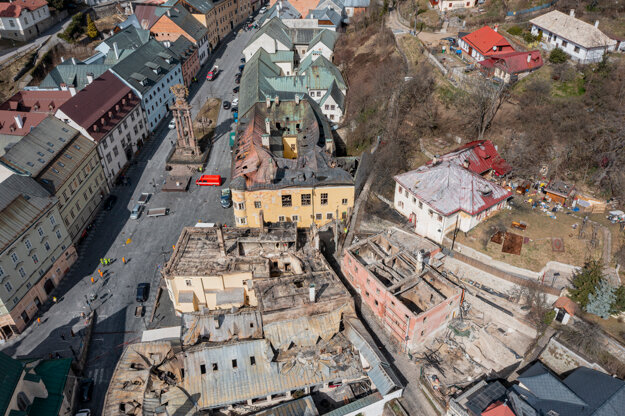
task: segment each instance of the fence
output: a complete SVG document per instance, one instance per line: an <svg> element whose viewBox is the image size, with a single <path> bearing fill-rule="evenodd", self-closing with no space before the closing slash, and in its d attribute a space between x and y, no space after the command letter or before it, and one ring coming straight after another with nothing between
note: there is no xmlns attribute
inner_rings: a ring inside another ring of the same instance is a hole
<svg viewBox="0 0 625 416"><path fill-rule="evenodd" d="M513 16L526 14L530 13L550 7L556 4L558 0L552 0L554 1L537 6L531 8L518 11L509 11L505 14L508 16Z"/></svg>

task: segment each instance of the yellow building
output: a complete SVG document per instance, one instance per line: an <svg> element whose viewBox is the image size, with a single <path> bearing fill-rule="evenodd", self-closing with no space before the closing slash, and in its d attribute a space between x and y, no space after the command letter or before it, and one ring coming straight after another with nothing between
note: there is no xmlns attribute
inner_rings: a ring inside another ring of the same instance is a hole
<svg viewBox="0 0 625 416"><path fill-rule="evenodd" d="M256 10L260 8L261 2L257 0L225 0L221 1L201 0L180 0L175 4L181 4L201 23L208 29L208 34L209 50L212 51L219 43L224 38L237 26L242 23Z"/></svg>
<svg viewBox="0 0 625 416"><path fill-rule="evenodd" d="M237 227L259 227L263 222L294 222L299 227L309 227L312 223L322 226L336 219L345 220L351 213L354 202L354 178L333 155L334 144L328 123L313 100L307 96L289 101L271 100L256 104L239 120L238 135L233 151L233 178L231 182L235 221Z"/></svg>
<svg viewBox="0 0 625 416"><path fill-rule="evenodd" d="M291 258L286 252L296 244L296 228L291 224L280 224L270 228L249 230L215 227L206 228L198 227L189 227L184 229L176 244L175 249L163 272L168 292L177 314L219 309L228 310L234 307L257 306L258 302L254 290L253 280L272 277L278 269L298 269L296 260ZM267 254L260 257L260 253Z"/></svg>

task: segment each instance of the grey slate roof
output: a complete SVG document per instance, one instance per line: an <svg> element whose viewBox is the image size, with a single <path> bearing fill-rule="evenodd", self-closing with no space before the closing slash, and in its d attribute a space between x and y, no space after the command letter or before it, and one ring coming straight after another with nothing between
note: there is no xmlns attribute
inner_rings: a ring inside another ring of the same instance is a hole
<svg viewBox="0 0 625 416"><path fill-rule="evenodd" d="M104 40L103 42L112 49L115 42L117 44L118 49L136 49L148 42L150 38L150 34L149 30L140 29L132 25L124 28L114 35Z"/></svg>
<svg viewBox="0 0 625 416"><path fill-rule="evenodd" d="M300 45L308 45L313 38L319 33L323 30L327 30L320 28L288 28L287 32L291 39L293 44Z"/></svg>
<svg viewBox="0 0 625 416"><path fill-rule="evenodd" d="M135 50L131 57L120 62L111 69L113 72L123 79L137 91L143 94L148 91L180 63L180 58L172 51L166 48L156 40L152 39L144 45ZM157 66L161 69L158 74L151 68L147 65L153 66ZM169 64L163 56L167 56L171 57ZM144 86L140 81L140 79L146 79Z"/></svg>
<svg viewBox="0 0 625 416"><path fill-rule="evenodd" d="M208 13L210 10L214 8L214 2L210 0L185 0L185 2L193 8L204 14Z"/></svg>
<svg viewBox="0 0 625 416"><path fill-rule="evenodd" d="M309 43L309 47L312 47L319 42L320 42L327 46L329 49L334 50L334 47L339 35L337 32L326 29L324 29L315 36Z"/></svg>
<svg viewBox="0 0 625 416"><path fill-rule="evenodd" d="M178 55L183 62L186 61L187 57L191 55L196 48L193 43L183 36L179 36L177 40L172 43L168 49Z"/></svg>
<svg viewBox="0 0 625 416"><path fill-rule="evenodd" d="M208 29L203 25L190 13L181 5L177 5L170 8L158 8L162 10L162 15L166 15L178 26L198 42L208 33Z"/></svg>
<svg viewBox="0 0 625 416"><path fill-rule="evenodd" d="M286 0L281 0L281 8L279 2L274 3L274 5L269 8L259 21L259 25L264 25L266 21L268 21L274 18L287 19L300 19L302 16L300 12L290 3Z"/></svg>
<svg viewBox="0 0 625 416"><path fill-rule="evenodd" d="M287 47L287 49L293 49L293 44L289 32L289 28L285 25L280 18L275 17L270 20L264 26L260 27L253 36L248 43L248 46L265 34L274 39L278 41Z"/></svg>
<svg viewBox="0 0 625 416"><path fill-rule="evenodd" d="M77 90L80 90L88 84L87 77L88 72L93 74L94 79L98 77L108 70L111 66L104 64L85 64L81 62L77 62L74 64L71 60L67 60L63 63L56 66L44 79L38 87L45 89L48 88L59 88L62 83L69 85L73 85Z"/></svg>
<svg viewBox="0 0 625 416"><path fill-rule="evenodd" d="M271 408L252 414L255 416L318 416L319 414L313 400L312 400L311 396L306 396L299 399L287 402Z"/></svg>
<svg viewBox="0 0 625 416"><path fill-rule="evenodd" d="M344 105L345 97L342 92L338 87L336 83L333 80L332 85L328 91L320 101L320 106L324 105L328 98L332 97L337 104L341 109L344 109Z"/></svg>
<svg viewBox="0 0 625 416"><path fill-rule="evenodd" d="M309 19L328 20L332 22L335 27L339 27L341 23L341 17L334 9L330 8L324 9L317 9L311 10L306 18Z"/></svg>
<svg viewBox="0 0 625 416"><path fill-rule="evenodd" d="M365 8L369 7L370 3L370 0L343 0L345 8L346 7L360 7Z"/></svg>
<svg viewBox="0 0 625 416"><path fill-rule="evenodd" d="M467 398L466 407L468 409L474 414L479 415L489 406L493 403L500 400L506 396L506 389L500 381L494 381L487 384L472 394Z"/></svg>

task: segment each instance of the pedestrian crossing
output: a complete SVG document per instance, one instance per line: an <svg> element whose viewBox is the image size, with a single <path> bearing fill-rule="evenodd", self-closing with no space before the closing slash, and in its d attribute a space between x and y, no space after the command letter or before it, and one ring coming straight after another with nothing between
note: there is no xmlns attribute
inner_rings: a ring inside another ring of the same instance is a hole
<svg viewBox="0 0 625 416"><path fill-rule="evenodd" d="M106 369L102 368L98 368L94 370L89 370L88 374L88 378L93 380L95 385L101 384L103 382L107 382L107 380L105 380L106 374Z"/></svg>

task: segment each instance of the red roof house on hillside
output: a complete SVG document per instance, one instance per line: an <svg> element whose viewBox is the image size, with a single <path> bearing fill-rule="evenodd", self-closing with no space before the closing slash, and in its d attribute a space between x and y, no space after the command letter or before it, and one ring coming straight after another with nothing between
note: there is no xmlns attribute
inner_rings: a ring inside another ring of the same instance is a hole
<svg viewBox="0 0 625 416"><path fill-rule="evenodd" d="M2 18L2 25L0 25L0 37L22 41L26 41L35 37L48 28L53 23L50 18L50 12L46 0L14 0L0 3L0 18Z"/></svg>
<svg viewBox="0 0 625 416"><path fill-rule="evenodd" d="M479 62L481 71L487 76L492 76L500 79L507 83L511 80L519 79L519 75L529 73L543 66L543 60L539 50L534 51L524 52L520 51L490 56L489 58Z"/></svg>
<svg viewBox="0 0 625 416"><path fill-rule="evenodd" d="M459 45L462 50L477 61L481 61L490 56L514 52L514 48L510 44L502 35L498 33L497 28L493 29L488 26L485 26L469 34L464 36L459 39Z"/></svg>
<svg viewBox="0 0 625 416"><path fill-rule="evenodd" d="M463 166L470 171L479 175L484 176L493 173L498 176L503 176L511 170L510 166L499 154L493 143L489 140L477 140L468 143L444 155L437 157L437 161L452 161ZM430 160L426 165L432 165L435 160Z"/></svg>

